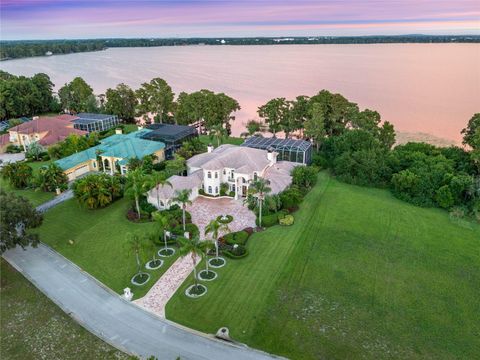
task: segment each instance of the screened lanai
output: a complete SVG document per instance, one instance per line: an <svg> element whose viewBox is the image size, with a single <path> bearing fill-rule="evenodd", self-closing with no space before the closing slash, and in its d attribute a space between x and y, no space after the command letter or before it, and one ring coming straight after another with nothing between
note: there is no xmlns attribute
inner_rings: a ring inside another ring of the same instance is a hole
<svg viewBox="0 0 480 360"><path fill-rule="evenodd" d="M165 152L166 159L170 159L178 148L182 146L183 142L184 142L198 136L198 134L195 128L190 126L167 124L157 124L159 123L146 126L151 131L142 136L143 139L154 141L162 142L166 145Z"/></svg>
<svg viewBox="0 0 480 360"><path fill-rule="evenodd" d="M258 136L253 136L246 139L242 146L259 149L268 150L272 150L278 153L277 161L288 161L306 164L310 164L312 159L312 145L310 142L303 140L289 139L273 138L266 138Z"/></svg>

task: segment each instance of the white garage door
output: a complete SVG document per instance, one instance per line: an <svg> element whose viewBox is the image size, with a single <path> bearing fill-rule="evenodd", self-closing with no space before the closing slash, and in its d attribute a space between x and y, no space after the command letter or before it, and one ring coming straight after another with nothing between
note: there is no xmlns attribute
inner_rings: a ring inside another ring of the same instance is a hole
<svg viewBox="0 0 480 360"><path fill-rule="evenodd" d="M77 179L78 177L90 171L88 165L85 165L78 168L74 171L68 175L69 181Z"/></svg>

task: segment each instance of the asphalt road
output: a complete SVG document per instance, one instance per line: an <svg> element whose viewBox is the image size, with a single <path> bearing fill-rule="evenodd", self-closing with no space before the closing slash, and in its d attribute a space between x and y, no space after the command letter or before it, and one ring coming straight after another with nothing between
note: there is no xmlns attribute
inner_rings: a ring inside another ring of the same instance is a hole
<svg viewBox="0 0 480 360"><path fill-rule="evenodd" d="M211 360L264 359L273 359L273 356L241 345L236 345L208 337L207 335L182 327L170 321L161 319L126 301L68 260L44 245L40 245L36 248L29 248L25 251L18 247L4 253L3 257L26 277L47 296L78 322L91 332L122 351L142 357L155 356L159 359L207 359Z"/></svg>

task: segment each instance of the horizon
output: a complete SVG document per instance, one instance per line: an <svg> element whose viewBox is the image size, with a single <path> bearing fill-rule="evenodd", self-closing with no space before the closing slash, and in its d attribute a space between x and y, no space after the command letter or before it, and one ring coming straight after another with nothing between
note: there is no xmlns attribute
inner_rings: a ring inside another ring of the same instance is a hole
<svg viewBox="0 0 480 360"><path fill-rule="evenodd" d="M107 0L100 2L89 0L3 0L0 5L1 31L3 41L34 40L62 40L133 38L240 38L267 37L343 37L382 36L433 35L464 36L480 34L480 10L477 1L464 0L453 3L449 1L421 0L392 1L371 0L360 3L353 0L338 1L328 0L317 1L305 0L298 1L270 0L259 1L249 0L238 3L226 0L188 0L184 1L164 0L135 1L127 0Z"/></svg>

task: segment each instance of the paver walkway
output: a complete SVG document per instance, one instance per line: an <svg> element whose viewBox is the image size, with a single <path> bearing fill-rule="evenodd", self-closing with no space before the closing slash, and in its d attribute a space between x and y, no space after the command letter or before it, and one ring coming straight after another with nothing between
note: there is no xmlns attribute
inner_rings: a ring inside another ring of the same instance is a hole
<svg viewBox="0 0 480 360"><path fill-rule="evenodd" d="M125 352L145 358L153 355L159 359L209 359L254 360L273 359L271 355L250 348L229 343L209 337L204 334L180 326L170 321L161 319L137 306L124 300L74 264L45 245L41 244L36 248L28 248L25 252L19 247L6 251L2 256L63 310L88 330L112 345Z"/></svg>
<svg viewBox="0 0 480 360"><path fill-rule="evenodd" d="M45 212L51 208L57 205L74 197L73 190L69 189L57 196L53 199L38 206L37 206L36 210L40 212Z"/></svg>
<svg viewBox="0 0 480 360"><path fill-rule="evenodd" d="M237 200L226 198L213 199L208 198L198 197L192 204L187 207L187 211L191 213L193 223L199 227L201 238L204 238L204 229L210 221L221 215L229 215L233 216L233 221L227 225L229 226L231 232L239 231L248 227L255 227L255 214L244 205L242 200Z"/></svg>
<svg viewBox="0 0 480 360"><path fill-rule="evenodd" d="M165 307L168 301L174 294L192 271L192 262L190 256L185 256L177 259L148 292L145 296L133 302L149 311L150 311L163 318L165 318Z"/></svg>

